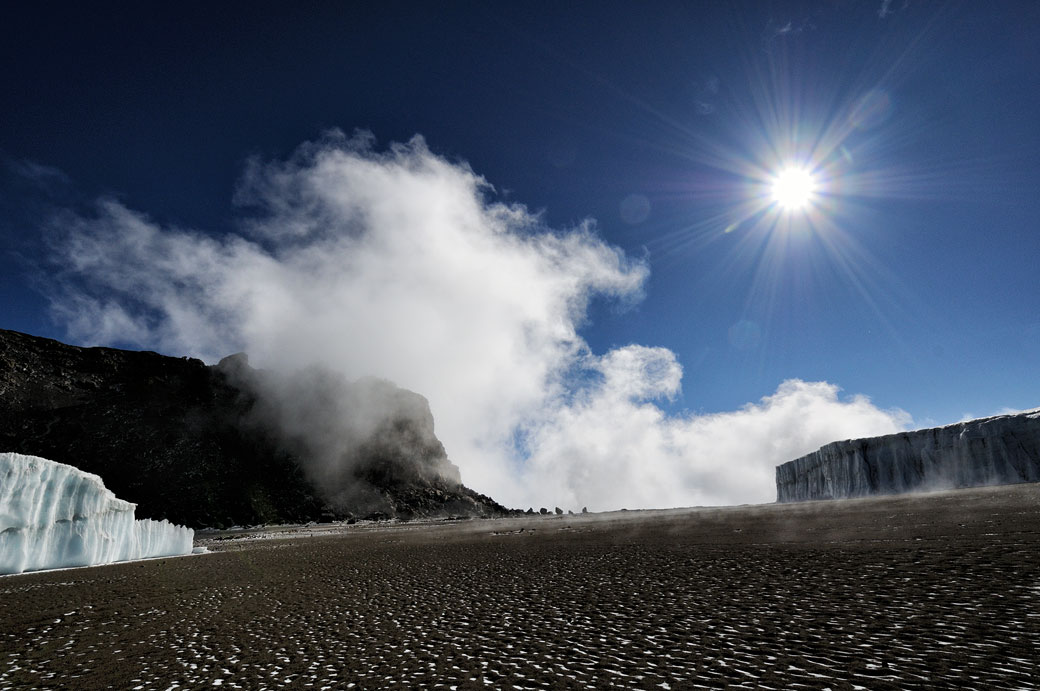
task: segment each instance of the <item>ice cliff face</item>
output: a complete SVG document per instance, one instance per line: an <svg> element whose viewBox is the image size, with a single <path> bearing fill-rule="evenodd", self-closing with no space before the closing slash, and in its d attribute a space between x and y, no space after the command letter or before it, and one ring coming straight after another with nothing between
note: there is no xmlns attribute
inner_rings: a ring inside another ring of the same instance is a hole
<svg viewBox="0 0 1040 691"><path fill-rule="evenodd" d="M947 426L864 439L833 442L810 454L778 466L776 470L777 502L786 502L845 498L976 486L1040 481L1040 409L1024 413L985 418Z"/></svg>
<svg viewBox="0 0 1040 691"><path fill-rule="evenodd" d="M154 557L191 554L194 534L192 530L163 521L135 520L135 505L119 499L105 487L99 476L83 472L73 467L37 457L10 453L0 453L0 575L35 570L92 565Z"/></svg>

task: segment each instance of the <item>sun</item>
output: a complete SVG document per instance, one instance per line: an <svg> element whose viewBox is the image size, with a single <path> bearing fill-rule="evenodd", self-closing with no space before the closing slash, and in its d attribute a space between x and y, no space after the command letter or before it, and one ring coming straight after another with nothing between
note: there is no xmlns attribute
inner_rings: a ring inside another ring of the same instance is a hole
<svg viewBox="0 0 1040 691"><path fill-rule="evenodd" d="M803 167L795 166L786 166L772 180L771 188L773 201L782 209L786 211L796 211L806 209L813 200L818 186L816 180L811 171Z"/></svg>

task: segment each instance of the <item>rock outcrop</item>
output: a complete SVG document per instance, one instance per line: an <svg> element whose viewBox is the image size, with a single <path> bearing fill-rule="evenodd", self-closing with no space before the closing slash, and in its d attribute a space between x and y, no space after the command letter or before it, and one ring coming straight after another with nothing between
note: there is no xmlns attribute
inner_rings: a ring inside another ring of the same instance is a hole
<svg viewBox="0 0 1040 691"><path fill-rule="evenodd" d="M197 528L347 518L404 518L444 515L495 515L507 509L460 484L458 471L433 433L433 419L425 398L375 378L352 383L333 373L313 369L292 375L276 375L251 368L244 356L233 356L212 367L198 360L108 348L83 348L0 329L0 451L42 456L100 476L116 495L138 505L136 515Z"/></svg>
<svg viewBox="0 0 1040 691"><path fill-rule="evenodd" d="M1040 409L1023 413L985 418L941 427L894 434L873 438L833 442L810 454L778 466L776 470L777 502L786 502L845 498L990 485L1040 481Z"/></svg>

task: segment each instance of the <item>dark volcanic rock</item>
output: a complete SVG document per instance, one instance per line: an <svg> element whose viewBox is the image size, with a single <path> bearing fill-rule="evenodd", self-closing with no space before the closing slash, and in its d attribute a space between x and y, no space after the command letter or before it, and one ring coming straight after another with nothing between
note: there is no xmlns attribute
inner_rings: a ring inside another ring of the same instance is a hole
<svg viewBox="0 0 1040 691"><path fill-rule="evenodd" d="M986 418L935 428L865 439L833 442L810 454L778 466L776 472L778 502L828 499L1040 481L1040 409L1024 413Z"/></svg>
<svg viewBox="0 0 1040 691"><path fill-rule="evenodd" d="M507 511L489 498L464 487L435 435L428 405L422 397L375 378L352 383L327 372L312 371L281 379L251 368L243 355L233 356L210 368L198 360L107 348L83 348L0 329L0 450L41 456L98 474L117 496L138 504L137 515L197 527L349 518L493 515Z"/></svg>

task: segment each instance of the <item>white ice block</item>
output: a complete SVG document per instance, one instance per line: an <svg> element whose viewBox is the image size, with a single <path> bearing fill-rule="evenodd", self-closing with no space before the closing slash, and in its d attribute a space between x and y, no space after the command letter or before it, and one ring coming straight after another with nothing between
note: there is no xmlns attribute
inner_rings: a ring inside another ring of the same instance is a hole
<svg viewBox="0 0 1040 691"><path fill-rule="evenodd" d="M135 519L135 504L116 498L99 476L84 472L74 467L37 457L11 453L0 453L0 575L36 570L93 565L155 557L191 554L194 534L192 529L174 525L165 520Z"/></svg>

